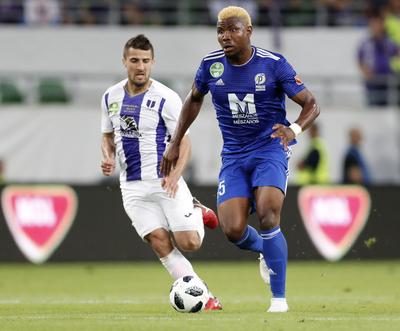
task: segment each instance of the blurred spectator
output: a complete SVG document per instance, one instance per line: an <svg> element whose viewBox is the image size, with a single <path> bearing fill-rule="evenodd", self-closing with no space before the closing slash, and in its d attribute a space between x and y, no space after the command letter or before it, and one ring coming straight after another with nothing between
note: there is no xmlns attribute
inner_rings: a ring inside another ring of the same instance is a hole
<svg viewBox="0 0 400 331"><path fill-rule="evenodd" d="M61 20L63 24L75 24L77 23L78 11L79 6L77 2L77 0L61 0Z"/></svg>
<svg viewBox="0 0 400 331"><path fill-rule="evenodd" d="M81 0L0 0L0 23L18 23L23 22L23 6L32 6L29 21L33 20L34 24L49 24L54 23L91 25L96 24L111 24L134 25L148 24L167 25L208 24L215 25L215 17L219 10L228 5L237 5L246 8L252 17L254 25L279 26L284 25L288 26L339 25L358 25L362 12L382 7L388 0L252 0L208 0L204 1L186 0L177 1L172 0ZM58 8L58 20L51 19L49 23L48 14L53 15L54 8ZM39 6L38 10L33 8Z"/></svg>
<svg viewBox="0 0 400 331"><path fill-rule="evenodd" d="M193 0L189 0L187 3L186 11L185 15L185 19L183 22L184 25L211 25L209 11L207 2L203 1L202 2ZM213 26L215 26L215 19L212 25Z"/></svg>
<svg viewBox="0 0 400 331"><path fill-rule="evenodd" d="M350 145L344 157L343 164L343 183L348 184L371 184L371 178L369 170L364 158L361 152L360 147L362 140L362 136L361 131L357 128L352 128L349 132Z"/></svg>
<svg viewBox="0 0 400 331"><path fill-rule="evenodd" d="M153 0L154 3L153 6L148 6L148 10L147 12L150 19L150 23L153 24L171 25L175 25L179 24L180 18L178 13L179 1L173 0L163 0L159 1ZM157 6L158 10L153 9Z"/></svg>
<svg viewBox="0 0 400 331"><path fill-rule="evenodd" d="M135 1L127 0L121 2L121 24L124 25L140 25L144 23L144 17L142 8L139 4L139 1Z"/></svg>
<svg viewBox="0 0 400 331"><path fill-rule="evenodd" d="M8 24L22 23L23 19L23 9L22 0L20 1L6 0L0 0L0 23L10 23Z"/></svg>
<svg viewBox="0 0 400 331"><path fill-rule="evenodd" d="M388 4L388 1L390 0L368 0L366 8L366 10L365 10L368 17L375 14L383 14Z"/></svg>
<svg viewBox="0 0 400 331"><path fill-rule="evenodd" d="M89 0L85 2L80 1L79 4L85 3L84 11L82 13L82 19L83 17L82 23L85 24L97 24L95 25L108 24L109 22L109 16L110 8L109 4L107 0Z"/></svg>
<svg viewBox="0 0 400 331"><path fill-rule="evenodd" d="M282 3L276 0L259 0L258 3L258 12L259 16L257 21L258 25L265 26L270 26L272 34L272 44L274 49L281 49L282 45L281 34L281 27L283 23L282 16L282 11L281 7Z"/></svg>
<svg viewBox="0 0 400 331"><path fill-rule="evenodd" d="M85 0L81 1L75 0L63 0L63 22L66 24L94 25L103 24L108 24L110 19L110 2L106 0Z"/></svg>
<svg viewBox="0 0 400 331"><path fill-rule="evenodd" d="M355 1L349 0L320 0L322 7L325 12L326 16L326 24L329 26L356 25L355 12L355 8L353 8Z"/></svg>
<svg viewBox="0 0 400 331"><path fill-rule="evenodd" d="M389 0L389 1L385 18L385 27L389 38L393 41L398 45L400 45L400 0Z"/></svg>
<svg viewBox="0 0 400 331"><path fill-rule="evenodd" d="M278 12L279 21L280 21L280 6L275 4L277 3L273 0L259 0L258 3L258 24L261 26L271 26L274 19L273 12ZM279 24L280 25L281 21Z"/></svg>
<svg viewBox="0 0 400 331"><path fill-rule="evenodd" d="M258 8L257 4L255 0L209 0L208 3L210 19L210 23L215 26L216 22L216 19L218 15L219 11L225 7L232 5L233 6L238 6L246 9L252 19L252 24L255 25L258 23Z"/></svg>
<svg viewBox="0 0 400 331"><path fill-rule="evenodd" d="M314 2L309 0L286 0L283 8L282 9L283 25L288 26L312 26L316 24L316 6Z"/></svg>
<svg viewBox="0 0 400 331"><path fill-rule="evenodd" d="M330 180L329 178L328 159L327 153L324 141L322 139L319 134L319 128L317 124L313 124L308 130L310 138L309 147L308 151L304 159L299 162L298 166L297 180L297 184L301 185L320 184L328 184Z"/></svg>
<svg viewBox="0 0 400 331"><path fill-rule="evenodd" d="M173 0L149 0L145 1L135 0L120 0L120 24L125 25L163 25L178 24L177 11L177 2Z"/></svg>
<svg viewBox="0 0 400 331"><path fill-rule="evenodd" d="M376 14L368 19L369 26L369 35L366 39L362 41L358 49L358 64L365 81L368 104L372 106L384 106L389 104L390 90L391 83L390 79L395 79L395 74L392 68L392 60L399 56L399 49L387 36L385 30L383 16Z"/></svg>
<svg viewBox="0 0 400 331"><path fill-rule="evenodd" d="M49 25L56 24L60 22L60 6L59 1L55 0L24 0L24 20L26 24L31 25Z"/></svg>

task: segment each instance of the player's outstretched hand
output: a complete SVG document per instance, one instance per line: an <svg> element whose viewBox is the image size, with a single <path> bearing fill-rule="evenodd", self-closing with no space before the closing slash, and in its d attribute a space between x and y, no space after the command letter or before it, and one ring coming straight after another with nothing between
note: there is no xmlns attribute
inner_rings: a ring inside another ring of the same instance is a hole
<svg viewBox="0 0 400 331"><path fill-rule="evenodd" d="M172 142L171 142L164 153L160 169L161 173L165 176L168 176L173 168L174 168L179 157L179 146L176 145Z"/></svg>
<svg viewBox="0 0 400 331"><path fill-rule="evenodd" d="M166 192L169 197L174 198L175 198L176 194L177 191L179 187L178 183L179 177L175 176L172 172L169 176L167 176L162 179L162 186L163 188Z"/></svg>
<svg viewBox="0 0 400 331"><path fill-rule="evenodd" d="M115 169L115 160L111 159L106 159L102 161L101 166L102 171L105 176L111 176Z"/></svg>
<svg viewBox="0 0 400 331"><path fill-rule="evenodd" d="M271 138L279 138L280 140L280 144L284 146L285 150L286 149L288 148L288 144L295 138L295 134L292 129L288 127L281 124L275 124L273 127L274 132L271 134Z"/></svg>

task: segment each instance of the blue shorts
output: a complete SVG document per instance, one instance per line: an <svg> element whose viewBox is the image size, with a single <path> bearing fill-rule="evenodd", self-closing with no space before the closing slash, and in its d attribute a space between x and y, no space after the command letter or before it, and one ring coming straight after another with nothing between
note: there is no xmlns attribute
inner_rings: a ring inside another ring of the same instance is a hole
<svg viewBox="0 0 400 331"><path fill-rule="evenodd" d="M254 208L254 196L253 192L256 187L265 186L270 186L279 188L286 195L288 175L289 176L288 163L291 153L290 147L287 151L282 146L272 146L270 147L256 150L245 154L224 156L222 160L222 165L219 176L219 182L217 196L217 203L218 205L227 200L233 198L242 197L249 198L252 202Z"/></svg>

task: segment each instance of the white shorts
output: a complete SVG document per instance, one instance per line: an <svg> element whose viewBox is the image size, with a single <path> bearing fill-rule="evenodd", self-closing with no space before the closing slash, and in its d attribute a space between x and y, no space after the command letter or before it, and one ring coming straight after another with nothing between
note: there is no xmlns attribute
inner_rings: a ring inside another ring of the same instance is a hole
<svg viewBox="0 0 400 331"><path fill-rule="evenodd" d="M161 187L161 179L141 181L133 181L121 183L121 189L124 208L138 234L143 240L146 235L159 228L163 228L170 232L187 231L198 231L201 241L204 239L204 228L201 209L193 207L193 198L189 189L182 176L178 182L178 189L175 198L168 197L165 190Z"/></svg>

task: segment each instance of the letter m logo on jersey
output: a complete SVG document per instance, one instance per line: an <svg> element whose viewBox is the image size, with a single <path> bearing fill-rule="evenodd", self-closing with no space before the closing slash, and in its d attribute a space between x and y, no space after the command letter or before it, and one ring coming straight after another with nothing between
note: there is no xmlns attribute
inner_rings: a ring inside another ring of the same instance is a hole
<svg viewBox="0 0 400 331"><path fill-rule="evenodd" d="M229 103L230 109L234 118L237 118L239 114L243 114L254 115L256 114L256 108L254 102L254 94L246 94L244 98L241 101L235 93L229 93L228 96Z"/></svg>

